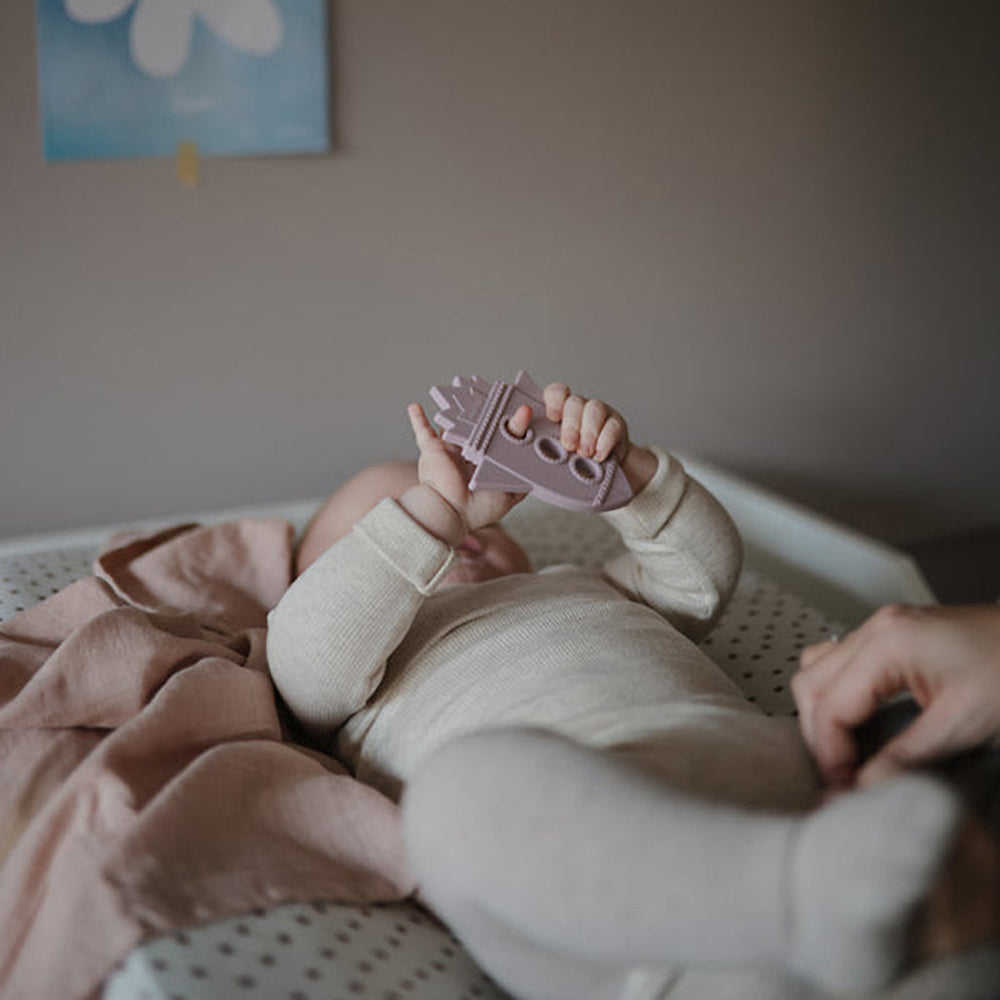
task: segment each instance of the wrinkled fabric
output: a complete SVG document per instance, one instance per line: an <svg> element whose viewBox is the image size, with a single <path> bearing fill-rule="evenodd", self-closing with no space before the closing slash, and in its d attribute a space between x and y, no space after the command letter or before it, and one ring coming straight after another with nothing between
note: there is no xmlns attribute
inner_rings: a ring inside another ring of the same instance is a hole
<svg viewBox="0 0 1000 1000"><path fill-rule="evenodd" d="M0 997L85 999L96 996L106 975L143 937L280 902L319 898L363 902L403 898L414 888L404 860L396 805L356 780L336 761L298 745L285 723L266 668L266 617L291 582L293 531L281 520L245 520L207 527L185 524L151 535L118 536L97 559L93 574L0 626Z"/></svg>

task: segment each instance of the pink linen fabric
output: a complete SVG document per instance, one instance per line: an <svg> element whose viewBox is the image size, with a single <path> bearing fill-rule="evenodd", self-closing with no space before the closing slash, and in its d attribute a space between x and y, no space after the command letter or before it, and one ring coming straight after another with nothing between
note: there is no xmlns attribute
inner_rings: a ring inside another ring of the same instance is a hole
<svg viewBox="0 0 1000 1000"><path fill-rule="evenodd" d="M378 792L352 778L338 762L294 743L274 694L265 658L266 616L291 581L293 533L287 521L246 520L211 526L184 525L146 536L120 536L97 560L93 574L0 626L0 997L92 999L115 964L145 937L278 902L319 898L363 902L404 898L415 888L404 863L397 806Z"/></svg>

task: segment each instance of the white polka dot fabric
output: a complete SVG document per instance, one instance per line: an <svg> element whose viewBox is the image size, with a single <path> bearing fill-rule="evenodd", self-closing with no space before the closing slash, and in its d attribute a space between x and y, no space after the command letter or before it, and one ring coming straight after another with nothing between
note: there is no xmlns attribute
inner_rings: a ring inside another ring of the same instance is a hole
<svg viewBox="0 0 1000 1000"><path fill-rule="evenodd" d="M54 594L68 584L90 573L95 551L90 547L35 551L13 556L0 557L0 621L5 621L16 614Z"/></svg>
<svg viewBox="0 0 1000 1000"><path fill-rule="evenodd" d="M838 623L780 586L751 570L745 570L735 594L715 629L700 645L744 692L748 699L769 715L795 714L794 704L790 690L790 678L797 668L800 653L804 646L824 639L844 629Z"/></svg>
<svg viewBox="0 0 1000 1000"><path fill-rule="evenodd" d="M410 903L361 906L319 902L287 905L161 937L132 953L120 971L107 982L103 1000L277 1000L366 1000L499 1000L504 996L476 966L453 937L431 917Z"/></svg>
<svg viewBox="0 0 1000 1000"><path fill-rule="evenodd" d="M412 902L363 907L318 901L259 911L153 939L134 951L107 983L103 1000L353 1000L360 997L382 1000L496 1000L503 996L441 925ZM794 710L788 684L803 645L823 638L839 628L836 622L779 585L748 568L722 619L702 646L757 706L769 714L789 714ZM598 566L621 545L615 532L599 518L562 512L537 504L524 504L509 517L510 532L526 547L537 569L564 561ZM0 557L0 618L6 619L89 572L95 549L69 547Z"/></svg>

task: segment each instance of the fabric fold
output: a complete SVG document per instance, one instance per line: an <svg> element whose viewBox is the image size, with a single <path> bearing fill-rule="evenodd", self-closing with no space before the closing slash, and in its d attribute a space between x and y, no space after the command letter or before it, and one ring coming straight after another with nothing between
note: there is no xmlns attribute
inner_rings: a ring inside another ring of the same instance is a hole
<svg viewBox="0 0 1000 1000"><path fill-rule="evenodd" d="M403 860L397 808L389 799L353 778L339 762L291 743L266 667L266 616L291 581L293 530L281 520L247 520L206 527L183 525L150 534L116 537L95 563L95 572L0 627L0 996L95 998L107 973L144 937L280 902L321 898L362 902L404 898L414 887Z"/></svg>

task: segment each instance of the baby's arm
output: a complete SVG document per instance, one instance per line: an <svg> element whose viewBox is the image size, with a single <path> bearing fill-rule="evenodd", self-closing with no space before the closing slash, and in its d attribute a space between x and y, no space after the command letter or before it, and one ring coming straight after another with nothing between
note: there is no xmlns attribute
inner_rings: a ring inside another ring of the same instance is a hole
<svg viewBox="0 0 1000 1000"><path fill-rule="evenodd" d="M449 570L454 557L452 547L416 518L421 513L431 524L447 524L452 514L439 499L418 492L408 497L417 514L406 509L407 491L399 501L384 499L321 556L293 583L269 617L268 658L273 681L299 722L311 736L325 742L344 721L366 703L381 682L387 658L404 638L426 596Z"/></svg>
<svg viewBox="0 0 1000 1000"><path fill-rule="evenodd" d="M706 634L717 620L736 585L742 562L742 545L738 532L723 507L700 483L688 477L679 459L653 448L659 465L649 483L626 507L601 515L612 523L625 541L626 552L604 564L605 575L628 595L653 607L688 637L696 641Z"/></svg>
<svg viewBox="0 0 1000 1000"><path fill-rule="evenodd" d="M454 559L454 549L472 529L497 521L522 497L497 491L468 489L468 470L455 449L437 436L420 407L413 404L408 412L420 454L415 473L408 465L374 468L375 483L363 474L341 489L314 520L306 539L315 541L306 568L269 616L268 653L271 675L283 698L310 735L326 741L347 718L364 706L383 679L387 658L405 637L424 599L447 574ZM399 500L385 500L369 510L369 496L376 485L390 491ZM510 419L513 433L525 433L531 411L517 413ZM351 528L349 522L367 509Z"/></svg>
<svg viewBox="0 0 1000 1000"><path fill-rule="evenodd" d="M741 564L741 540L727 513L708 491L687 476L680 461L657 449L642 448L630 442L627 425L620 413L601 401L572 394L567 386L556 383L545 388L546 416L561 423L561 442L566 449L602 461L612 454L618 459L635 494L628 506L602 515L619 531L626 545L626 552L604 566L605 575L629 596L651 606L692 639L702 637L714 623L735 586Z"/></svg>

